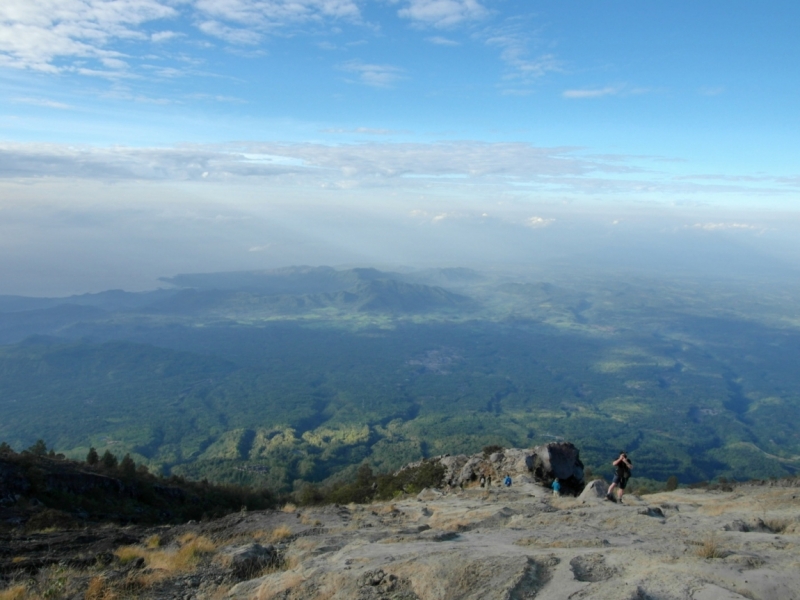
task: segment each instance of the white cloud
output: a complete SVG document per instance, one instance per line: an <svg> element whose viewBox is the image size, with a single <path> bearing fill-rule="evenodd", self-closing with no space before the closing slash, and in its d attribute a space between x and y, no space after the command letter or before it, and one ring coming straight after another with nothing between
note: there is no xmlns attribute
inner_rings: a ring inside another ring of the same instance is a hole
<svg viewBox="0 0 800 600"><path fill-rule="evenodd" d="M546 218L538 216L533 216L525 220L525 225L530 228L537 229L544 228L550 226L556 219L550 218Z"/></svg>
<svg viewBox="0 0 800 600"><path fill-rule="evenodd" d="M114 44L122 40L136 40L160 43L185 35L168 30L148 32L147 25L187 14L201 32L236 45L256 45L265 33L287 26L336 19L360 20L360 13L356 0L1 0L0 5L0 65L49 72L72 71L90 75L102 74L102 69L84 63L87 59L97 60L102 68L117 71L127 69L126 55L114 49Z"/></svg>
<svg viewBox="0 0 800 600"><path fill-rule="evenodd" d="M454 40L440 36L433 36L426 39L430 42L437 45L448 46L458 46L461 44Z"/></svg>
<svg viewBox="0 0 800 600"><path fill-rule="evenodd" d="M292 25L313 22L321 22L327 19L346 19L356 21L360 19L360 13L357 3L353 0L194 0L194 7L200 19L200 28L204 33L217 37L231 43L244 44L251 44L258 40L261 33Z"/></svg>
<svg viewBox="0 0 800 600"><path fill-rule="evenodd" d="M359 74L360 82L373 87L390 88L394 83L403 78L404 71L400 68L389 65L381 65L364 63L358 60L353 60L339 66L342 70Z"/></svg>
<svg viewBox="0 0 800 600"><path fill-rule="evenodd" d="M570 99L578 99L595 98L612 95L620 94L621 88L617 87L603 87L605 88L579 89L567 90L562 93L562 97Z"/></svg>
<svg viewBox="0 0 800 600"><path fill-rule="evenodd" d="M198 29L209 36L215 37L232 44L247 45L255 45L259 43L262 38L261 34L254 30L238 27L231 27L225 24L215 20L210 20L198 23Z"/></svg>
<svg viewBox="0 0 800 600"><path fill-rule="evenodd" d="M406 6L397 12L400 17L409 19L418 24L443 28L453 26L468 21L480 19L486 16L489 12L476 0L406 0Z"/></svg>
<svg viewBox="0 0 800 600"><path fill-rule="evenodd" d="M333 134L351 134L377 136L385 136L409 132L388 129L361 127L351 129L337 128L330 128L322 130L322 133Z"/></svg>
<svg viewBox="0 0 800 600"><path fill-rule="evenodd" d="M164 42L180 37L184 35L173 31L166 30L153 33L150 37L151 41L158 43Z"/></svg>
<svg viewBox="0 0 800 600"><path fill-rule="evenodd" d="M691 226L685 226L695 229L701 229L707 231L757 231L762 233L766 230L765 226L746 223L728 222L718 222L716 223L696 223Z"/></svg>
<svg viewBox="0 0 800 600"><path fill-rule="evenodd" d="M501 52L500 56L509 68L505 78L510 81L525 85L533 82L550 72L557 72L562 70L561 62L553 53L544 53L537 56L531 56L530 46L535 43L534 34L530 30L529 25L520 19L512 19L502 27L494 28L484 33L484 40L487 45L499 48Z"/></svg>
<svg viewBox="0 0 800 600"><path fill-rule="evenodd" d="M171 148L77 147L53 144L0 143L0 179L77 179L107 181L138 180L160 181L255 182L268 179L278 185L300 189L361 189L412 190L425 189L470 194L481 187L489 193L508 194L508 198L547 197L605 197L644 199L692 195L696 197L729 199L735 194L745 197L794 197L800 189L800 180L793 183L775 180L756 187L747 181L722 185L675 181L663 173L638 169L634 163L582 155L574 148L543 148L524 143L491 143L468 141L429 143L376 142L343 144L254 142L234 144L183 145ZM697 227L709 231L746 229L743 220L730 223L700 223ZM541 227L549 224L545 216L529 218L528 227Z"/></svg>
<svg viewBox="0 0 800 600"><path fill-rule="evenodd" d="M125 66L115 62L122 58L121 54L107 48L112 41L120 39L142 39L145 35L137 29L143 23L177 16L176 10L165 2L153 0L57 0L3 0L0 4L0 65L54 72L70 68L53 64L59 59L90 58L111 61L109 68L116 69Z"/></svg>
<svg viewBox="0 0 800 600"><path fill-rule="evenodd" d="M19 98L14 98L12 102L57 109L62 110L72 110L74 107L70 105L60 102L49 100L48 99L34 98L21 97Z"/></svg>

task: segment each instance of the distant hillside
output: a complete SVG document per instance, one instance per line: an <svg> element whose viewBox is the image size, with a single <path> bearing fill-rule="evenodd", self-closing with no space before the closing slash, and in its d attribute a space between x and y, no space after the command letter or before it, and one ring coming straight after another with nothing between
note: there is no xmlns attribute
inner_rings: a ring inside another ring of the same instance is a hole
<svg viewBox="0 0 800 600"><path fill-rule="evenodd" d="M353 288L358 282L381 278L386 279L396 277L394 273L383 273L373 268L360 268L340 270L325 266L316 267L301 266L268 270L231 272L183 274L160 279L165 282L181 288L190 288L198 290L232 290L256 293L262 295L300 295L338 292Z"/></svg>
<svg viewBox="0 0 800 600"><path fill-rule="evenodd" d="M471 306L471 299L438 287L407 283L391 279L360 278L360 273L346 289L329 292L286 294L267 294L263 292L208 288L184 289L163 301L154 304L143 312L155 314L195 315L214 314L219 317L232 316L242 317L285 314L289 315L330 308L347 312L351 311L394 314L421 313L452 309L465 309Z"/></svg>
<svg viewBox="0 0 800 600"><path fill-rule="evenodd" d="M207 483L190 482L178 477L165 478L154 475L128 458L99 457L94 464L69 460L48 450L43 442L40 448L17 453L0 443L0 530L18 525L41 529L53 527L62 528L84 527L90 521L107 521L143 523L173 523L215 515L221 516L243 508L260 509L273 507L277 499L266 489L254 490L233 486L218 486Z"/></svg>
<svg viewBox="0 0 800 600"><path fill-rule="evenodd" d="M446 311L474 311L479 306L471 299L438 286L413 281L413 277L366 268L339 270L328 267L291 267L277 270L180 275L162 280L178 288L148 292L132 293L117 290L59 298L30 298L18 296L0 296L0 344L19 342L32 335L82 336L87 332L121 324L146 323L166 317L183 323L189 320L204 322L259 320L278 318L334 318L345 314L399 317ZM447 280L449 276L425 272L423 279ZM453 270L456 280L468 277L457 270Z"/></svg>

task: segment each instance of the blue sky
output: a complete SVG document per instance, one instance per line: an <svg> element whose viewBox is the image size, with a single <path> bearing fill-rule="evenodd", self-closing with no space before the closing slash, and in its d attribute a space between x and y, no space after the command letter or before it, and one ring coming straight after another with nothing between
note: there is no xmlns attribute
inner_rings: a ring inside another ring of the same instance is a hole
<svg viewBox="0 0 800 600"><path fill-rule="evenodd" d="M787 2L530 2L494 0L4 0L0 6L0 195L0 267L8 274L1 293L68 292L113 285L141 288L180 269L253 268L303 262L369 262L404 263L476 261L481 255L471 240L482 238L485 261L525 260L512 249L497 253L504 240L527 235L539 253L545 234L563 240L588 227L600 239L630 223L628 243L689 230L795 262L793 238L800 190L797 143L800 138L800 36L796 35L800 6ZM441 254L441 246L466 250Z"/></svg>

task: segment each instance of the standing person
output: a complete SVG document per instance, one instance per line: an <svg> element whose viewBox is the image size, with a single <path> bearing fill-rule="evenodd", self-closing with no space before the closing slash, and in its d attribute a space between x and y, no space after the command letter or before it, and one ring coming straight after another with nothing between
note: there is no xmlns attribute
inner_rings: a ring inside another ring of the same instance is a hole
<svg viewBox="0 0 800 600"><path fill-rule="evenodd" d="M505 482L503 482L506 487L511 487L512 483L512 480L509 474L506 474L504 481Z"/></svg>
<svg viewBox="0 0 800 600"><path fill-rule="evenodd" d="M630 477L633 466L625 451L621 451L619 456L612 464L615 468L615 472L613 480L608 490L606 497L609 500L621 503L628 480ZM618 499L614 494L615 487L619 487L619 492Z"/></svg>

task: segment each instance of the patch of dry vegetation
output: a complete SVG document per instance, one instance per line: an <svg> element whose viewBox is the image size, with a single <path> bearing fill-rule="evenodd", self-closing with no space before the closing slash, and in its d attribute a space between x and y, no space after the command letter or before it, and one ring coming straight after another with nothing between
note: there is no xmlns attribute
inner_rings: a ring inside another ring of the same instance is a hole
<svg viewBox="0 0 800 600"><path fill-rule="evenodd" d="M139 558L144 560L146 566L161 572L162 578L174 573L190 570L198 564L203 556L210 554L216 549L216 543L204 536L199 536L193 533L187 533L177 539L177 548L161 548L161 540L154 536L145 541L144 545L122 546L114 552L123 565Z"/></svg>
<svg viewBox="0 0 800 600"><path fill-rule="evenodd" d="M290 527L286 525L282 525L272 530L269 536L269 541L273 542L273 543L282 541L292 536L293 535L292 531Z"/></svg>
<svg viewBox="0 0 800 600"><path fill-rule="evenodd" d="M91 578L84 596L85 600L114 600L118 597L114 590L109 584L104 577L99 576Z"/></svg>
<svg viewBox="0 0 800 600"><path fill-rule="evenodd" d="M27 590L26 586L19 584L5 590L0 590L0 600L23 600L29 597L27 595Z"/></svg>
<svg viewBox="0 0 800 600"><path fill-rule="evenodd" d="M266 579L259 588L256 597L257 600L272 600L272 599L285 596L287 592L301 585L304 580L303 576L299 573L290 571L273 576Z"/></svg>
<svg viewBox="0 0 800 600"><path fill-rule="evenodd" d="M304 514L300 519L301 524L308 525L316 526L320 526L322 523L320 520Z"/></svg>
<svg viewBox="0 0 800 600"><path fill-rule="evenodd" d="M764 525L771 531L778 534L787 533L791 533L795 528L796 523L793 519L785 518L769 518L763 520Z"/></svg>
<svg viewBox="0 0 800 600"><path fill-rule="evenodd" d="M714 533L709 533L702 542L699 543L695 553L698 557L706 559L713 559L724 558L727 554L721 547L718 538Z"/></svg>

